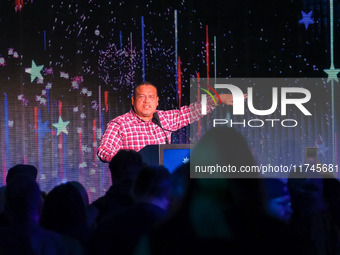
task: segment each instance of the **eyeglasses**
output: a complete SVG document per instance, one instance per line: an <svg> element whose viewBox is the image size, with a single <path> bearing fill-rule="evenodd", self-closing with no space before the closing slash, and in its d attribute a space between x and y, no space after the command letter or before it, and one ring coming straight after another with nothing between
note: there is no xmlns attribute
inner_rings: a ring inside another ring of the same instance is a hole
<svg viewBox="0 0 340 255"><path fill-rule="evenodd" d="M138 100L146 100L147 97L149 100L156 100L157 96L153 95L137 95L136 98Z"/></svg>

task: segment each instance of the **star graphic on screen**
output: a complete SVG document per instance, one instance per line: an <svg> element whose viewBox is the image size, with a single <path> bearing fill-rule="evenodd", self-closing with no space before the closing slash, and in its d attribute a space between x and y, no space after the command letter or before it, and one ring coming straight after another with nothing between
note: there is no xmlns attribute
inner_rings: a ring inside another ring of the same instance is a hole
<svg viewBox="0 0 340 255"><path fill-rule="evenodd" d="M326 147L324 143L321 144L316 147L318 147L318 151L321 155L326 156L329 149L330 148Z"/></svg>
<svg viewBox="0 0 340 255"><path fill-rule="evenodd" d="M190 159L187 157L183 158L183 159L182 163L186 163L189 162Z"/></svg>
<svg viewBox="0 0 340 255"><path fill-rule="evenodd" d="M31 83L37 78L41 79L42 80L43 80L43 76L42 76L41 72L44 66L45 65L37 66L34 61L35 60L32 60L32 64L31 68L25 68L25 72L30 74L31 76Z"/></svg>
<svg viewBox="0 0 340 255"><path fill-rule="evenodd" d="M65 132L63 133L68 134L68 132L66 128L70 121L65 121L64 123L61 117L62 116L59 116L59 118L58 123L55 123L51 125L54 126L56 129L57 127L57 137L61 132Z"/></svg>
<svg viewBox="0 0 340 255"><path fill-rule="evenodd" d="M51 133L51 129L49 127L48 129L49 121L42 122L39 118L38 120L38 127L36 131L37 133L38 131L38 136L42 138L44 138L46 134L47 133Z"/></svg>
<svg viewBox="0 0 340 255"><path fill-rule="evenodd" d="M324 69L324 73L325 71L328 75L327 83L328 82L329 82L333 80L335 80L337 82L339 81L337 75L340 71L340 69L335 69L334 66L330 66L332 67L329 69Z"/></svg>
<svg viewBox="0 0 340 255"><path fill-rule="evenodd" d="M313 11L311 11L307 13L306 13L303 11L301 11L302 15L302 19L300 21L299 19L299 24L304 24L307 31L309 25L312 24L314 24L314 20L311 18Z"/></svg>

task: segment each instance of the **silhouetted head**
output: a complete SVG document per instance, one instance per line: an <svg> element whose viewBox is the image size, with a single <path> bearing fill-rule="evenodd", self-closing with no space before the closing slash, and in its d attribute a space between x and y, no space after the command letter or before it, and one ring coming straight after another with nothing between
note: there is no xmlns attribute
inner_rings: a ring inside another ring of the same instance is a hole
<svg viewBox="0 0 340 255"><path fill-rule="evenodd" d="M89 199L88 194L85 188L80 182L76 181L71 181L68 183L72 184L75 188L76 187L80 194L83 200L85 207L89 206Z"/></svg>
<svg viewBox="0 0 340 255"><path fill-rule="evenodd" d="M331 207L339 211L340 211L340 181L333 176L326 175L323 179L324 193L324 197L330 206Z"/></svg>
<svg viewBox="0 0 340 255"><path fill-rule="evenodd" d="M183 200L187 194L190 180L190 162L183 164L176 169L171 175L171 206L173 210L177 210L181 204Z"/></svg>
<svg viewBox="0 0 340 255"><path fill-rule="evenodd" d="M294 173L293 171L288 178L288 183L287 183L289 191L291 197L292 207L294 214L301 215L310 215L316 212L323 211L328 207L324 198L324 184L322 176L319 173L311 171L307 171L308 169L304 168L303 171Z"/></svg>
<svg viewBox="0 0 340 255"><path fill-rule="evenodd" d="M84 202L82 197L79 191L73 184L69 183L65 183L57 186L52 189L47 195L44 204L43 211L41 216L40 223L45 228L61 233L69 233L69 229L81 228L87 224L86 219L86 211Z"/></svg>
<svg viewBox="0 0 340 255"><path fill-rule="evenodd" d="M42 199L41 192L39 186L35 180L31 176L18 174L14 177L10 179L6 186L5 193L5 206L6 210L11 217L17 220L29 221L33 221L38 222L39 220L42 203Z"/></svg>
<svg viewBox="0 0 340 255"><path fill-rule="evenodd" d="M165 198L169 199L170 196L171 186L170 172L165 167L161 166L147 166L142 168L137 177L134 183L132 191L133 195L136 200L152 198L160 199Z"/></svg>
<svg viewBox="0 0 340 255"><path fill-rule="evenodd" d="M143 164L142 158L140 154L137 152L133 150L120 150L112 159L109 165L110 170L113 183L117 181L132 181L135 179Z"/></svg>
<svg viewBox="0 0 340 255"><path fill-rule="evenodd" d="M255 162L247 143L241 134L234 129L230 128L212 128L202 137L193 150L190 160L191 162L191 166L216 166L217 164L222 167L223 166L227 166L229 165L238 169L242 166L250 166L255 165ZM215 175L215 173L212 178L222 177L223 178L230 177L225 173ZM250 174L247 176L252 177L258 177L258 174ZM206 178L212 177L210 175L206 175ZM235 174L229 175L235 178Z"/></svg>
<svg viewBox="0 0 340 255"><path fill-rule="evenodd" d="M6 178L6 183L7 183L13 178L17 175L26 175L30 176L35 180L36 180L37 174L37 168L32 165L22 164L17 164L8 170Z"/></svg>
<svg viewBox="0 0 340 255"><path fill-rule="evenodd" d="M217 169L219 167L234 168L237 172L243 166L254 166L255 162L246 142L242 135L232 128L212 128L203 136L194 149L190 158L190 169L191 177L195 177L193 184L195 190L200 191L220 201L225 201L231 206L243 208L249 208L262 207L262 190L260 181L257 173L248 173L241 179L234 173L223 172L211 174L209 173L196 172L197 169L208 169L211 165Z"/></svg>

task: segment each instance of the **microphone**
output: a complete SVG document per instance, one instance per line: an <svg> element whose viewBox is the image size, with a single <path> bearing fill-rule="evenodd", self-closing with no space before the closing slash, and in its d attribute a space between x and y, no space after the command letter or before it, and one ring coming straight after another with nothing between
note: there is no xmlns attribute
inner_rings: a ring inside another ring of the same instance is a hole
<svg viewBox="0 0 340 255"><path fill-rule="evenodd" d="M165 135L166 139L166 144L170 144L169 143L168 139L165 133L165 131L171 132L175 132L176 130L175 131L173 130L164 129L161 124L160 119L159 121L159 116L157 112L156 111L153 115L152 122L158 126L162 129ZM194 143L193 140L184 133L185 137L192 143Z"/></svg>
<svg viewBox="0 0 340 255"><path fill-rule="evenodd" d="M166 144L169 144L168 138L166 134L164 129L163 128L161 123L159 119L159 116L157 112L156 111L153 115L152 122L161 128L165 136L166 142ZM166 130L166 131L170 131L171 132L170 130Z"/></svg>
<svg viewBox="0 0 340 255"><path fill-rule="evenodd" d="M162 128L161 122L160 122L158 113L156 112L154 112L153 115L152 122Z"/></svg>

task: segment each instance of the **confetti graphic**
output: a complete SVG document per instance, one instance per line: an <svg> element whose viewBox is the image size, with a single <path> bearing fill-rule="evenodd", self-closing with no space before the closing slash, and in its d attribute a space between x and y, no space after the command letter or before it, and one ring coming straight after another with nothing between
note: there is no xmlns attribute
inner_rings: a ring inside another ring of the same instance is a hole
<svg viewBox="0 0 340 255"><path fill-rule="evenodd" d="M48 191L61 182L72 180L80 181L86 188L92 201L104 194L111 183L107 164L102 163L95 155L107 123L112 119L130 110L132 89L140 82L149 81L157 85L160 100L159 109L165 110L174 109L190 103L190 79L195 78L208 78L212 81L217 78L250 77L323 77L327 82L317 85L312 111L315 121L301 120L301 127L294 129L240 129L250 145L257 162L291 162L298 163L303 160L305 147L319 147L319 159L326 163L338 162L339 142L336 135L339 131L338 120L340 107L338 82L340 51L334 46L339 45L340 3L336 1L264 1L241 1L239 5L232 1L212 0L146 1L91 1L38 1L6 0L0 2L0 29L2 37L0 41L0 108L1 184L5 184L6 170L18 163L33 164L39 168L38 180L42 190ZM189 143L190 126L172 134L172 143ZM199 138L207 130L210 124L207 117L192 125ZM257 91L258 107L269 108L263 91ZM289 110L287 118L294 117L294 112ZM200 87L206 89L206 84L201 82ZM226 119L233 117L228 113Z"/></svg>

